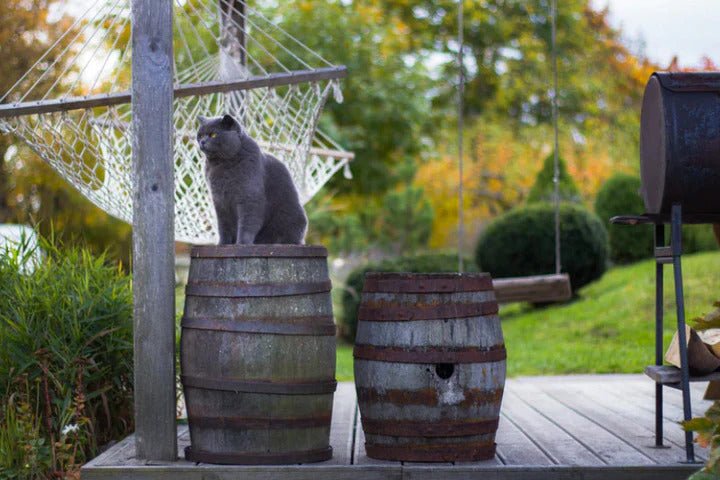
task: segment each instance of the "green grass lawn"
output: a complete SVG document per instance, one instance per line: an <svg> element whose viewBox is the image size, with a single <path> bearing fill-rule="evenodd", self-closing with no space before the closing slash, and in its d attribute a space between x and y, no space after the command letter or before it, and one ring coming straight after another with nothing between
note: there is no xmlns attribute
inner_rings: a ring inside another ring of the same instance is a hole
<svg viewBox="0 0 720 480"><path fill-rule="evenodd" d="M505 306L500 311L508 355L508 376L577 373L638 373L654 361L654 260L648 260L628 266L613 268L603 278L581 290L577 299L567 304L537 309L520 304ZM712 309L712 303L720 299L720 252L686 255L683 259L686 315L689 319L700 315ZM672 336L676 319L671 267L665 267L665 343L666 347ZM349 381L353 379L351 346L339 341L337 352L337 381ZM178 298L178 312L182 312L182 299Z"/></svg>

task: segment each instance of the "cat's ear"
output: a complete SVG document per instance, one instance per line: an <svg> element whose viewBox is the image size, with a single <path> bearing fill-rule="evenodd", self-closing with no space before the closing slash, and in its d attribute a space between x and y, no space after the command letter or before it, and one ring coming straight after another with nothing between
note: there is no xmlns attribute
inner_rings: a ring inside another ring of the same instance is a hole
<svg viewBox="0 0 720 480"><path fill-rule="evenodd" d="M201 126L207 124L210 118L200 115L199 114L197 118L200 125Z"/></svg>
<svg viewBox="0 0 720 480"><path fill-rule="evenodd" d="M240 127L238 123L231 115L227 114L225 115L224 115L221 121L221 126L227 129L231 129L235 128L240 129Z"/></svg>

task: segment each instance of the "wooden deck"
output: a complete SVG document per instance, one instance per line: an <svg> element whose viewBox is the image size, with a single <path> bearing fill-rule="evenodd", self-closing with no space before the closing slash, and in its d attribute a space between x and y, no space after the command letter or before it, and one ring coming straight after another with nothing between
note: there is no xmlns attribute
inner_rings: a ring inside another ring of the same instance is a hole
<svg viewBox="0 0 720 480"><path fill-rule="evenodd" d="M564 480L624 479L641 480L685 479L701 466L684 464L683 432L677 424L682 415L681 393L665 387L665 435L667 448L654 449L654 383L642 375L582 375L555 377L529 377L508 380L503 401L501 421L497 437L497 454L494 460L476 463L434 464L377 461L367 457L364 448L364 438L357 414L355 391L352 383L339 383L335 399L331 437L334 454L333 460L316 464L280 466L223 466L191 463L184 460L168 463L141 462L134 458L134 439L131 435L83 467L81 479L130 479L227 480L232 479L265 480L273 479L298 480L436 479L441 480L466 479L516 480L543 479ZM692 384L693 411L696 415L704 412L711 402L701 400L705 384ZM187 427L182 425L178 427L179 456L189 441ZM708 452L696 447L697 458L704 460Z"/></svg>

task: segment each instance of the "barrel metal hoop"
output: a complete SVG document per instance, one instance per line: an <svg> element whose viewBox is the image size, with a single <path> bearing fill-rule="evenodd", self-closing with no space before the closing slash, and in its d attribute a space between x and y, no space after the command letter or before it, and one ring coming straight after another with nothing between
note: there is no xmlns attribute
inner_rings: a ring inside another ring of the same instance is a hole
<svg viewBox="0 0 720 480"><path fill-rule="evenodd" d="M332 287L331 280L317 282L291 283L257 283L235 282L231 284L219 282L198 282L188 283L186 287L186 295L190 296L207 297L222 297L233 298L256 297L270 297L304 295L310 294L330 292Z"/></svg>
<svg viewBox="0 0 720 480"><path fill-rule="evenodd" d="M183 317L181 325L183 329L200 330L224 332L251 333L285 335L336 336L336 328L332 316L307 316L305 317L278 317L256 318L249 320L237 320L233 318L191 318ZM291 319L298 323L287 323Z"/></svg>
<svg viewBox="0 0 720 480"><path fill-rule="evenodd" d="M335 380L295 383L281 382L265 380L247 381L193 376L189 375L182 375L181 377L183 386L202 389L235 392L301 395L324 394L333 393L336 389L337 383Z"/></svg>
<svg viewBox="0 0 720 480"><path fill-rule="evenodd" d="M497 432L499 419L487 420L477 420L459 421L443 420L432 422L397 420L376 420L362 417L362 427L366 434L406 437L452 437L487 434Z"/></svg>
<svg viewBox="0 0 720 480"><path fill-rule="evenodd" d="M322 246L282 245L201 245L192 247L191 254L192 258L271 258L326 258L328 253L326 248Z"/></svg>
<svg viewBox="0 0 720 480"><path fill-rule="evenodd" d="M429 364L442 363L485 363L501 361L506 359L506 350L504 344L497 345L487 348L467 347L391 347L355 344L353 357L358 359L388 362Z"/></svg>
<svg viewBox="0 0 720 480"><path fill-rule="evenodd" d="M285 464L308 463L319 462L328 460L332 458L332 447L314 450L294 451L278 453L267 453L263 452L251 453L227 453L211 452L195 449L190 446L185 448L185 457L187 461L217 464L225 464L230 465L237 464L260 465Z"/></svg>
<svg viewBox="0 0 720 480"><path fill-rule="evenodd" d="M327 414L311 416L290 418L262 417L239 417L225 416L221 417L199 416L195 416L189 413L188 420L192 427L230 429L240 429L267 430L308 428L329 427L331 422L331 414Z"/></svg>
<svg viewBox="0 0 720 480"><path fill-rule="evenodd" d="M446 274L425 275L372 273L365 276L363 291L370 293L445 293L468 292L489 291L493 290L492 278L486 274L475 274L468 275Z"/></svg>
<svg viewBox="0 0 720 480"><path fill-rule="evenodd" d="M451 319L496 315L499 310L496 300L477 303L443 304L438 305L430 304L418 304L411 306L388 306L370 307L367 303L361 304L358 314L358 320L363 321L394 322L426 320Z"/></svg>
<svg viewBox="0 0 720 480"><path fill-rule="evenodd" d="M460 443L456 444L436 444L428 445L424 444L396 445L375 444L370 442L365 442L367 456L379 460L402 461L433 462L472 461L488 460L494 457L497 445L484 442Z"/></svg>

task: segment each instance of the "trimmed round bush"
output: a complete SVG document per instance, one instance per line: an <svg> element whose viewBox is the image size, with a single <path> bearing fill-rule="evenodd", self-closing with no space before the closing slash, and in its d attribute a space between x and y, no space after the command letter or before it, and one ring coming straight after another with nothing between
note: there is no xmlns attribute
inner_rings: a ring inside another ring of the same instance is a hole
<svg viewBox="0 0 720 480"><path fill-rule="evenodd" d="M644 211L644 205L640 193L640 178L626 174L616 174L604 183L597 195L595 205L595 211L603 223L608 226L608 231L610 250L610 259L616 263L628 263L653 256L653 226L647 225L630 226L609 224L609 219L618 215L641 215Z"/></svg>
<svg viewBox="0 0 720 480"><path fill-rule="evenodd" d="M495 219L481 235L476 248L476 260L481 269L488 272L495 278L548 274L555 272L555 250L554 209L551 204L538 203L513 210ZM608 250L607 233L601 221L592 213L577 205L571 204L562 204L560 210L562 271L568 273L574 291L602 276L606 269Z"/></svg>
<svg viewBox="0 0 720 480"><path fill-rule="evenodd" d="M369 272L409 272L413 273L456 272L458 267L457 254L449 253L434 253L394 258L377 263L368 264L355 269L349 275L345 283L345 288L342 295L343 317L341 335L349 341L354 342L357 325L357 315L361 299L361 294L363 287L365 274ZM464 264L465 272L478 272L477 267L471 259L465 259Z"/></svg>

